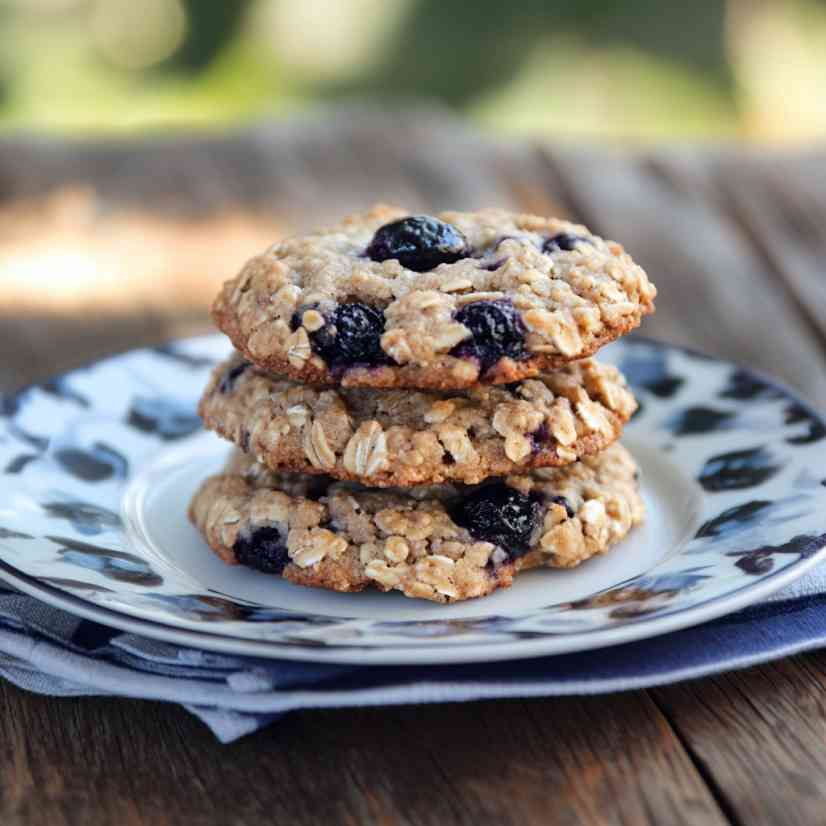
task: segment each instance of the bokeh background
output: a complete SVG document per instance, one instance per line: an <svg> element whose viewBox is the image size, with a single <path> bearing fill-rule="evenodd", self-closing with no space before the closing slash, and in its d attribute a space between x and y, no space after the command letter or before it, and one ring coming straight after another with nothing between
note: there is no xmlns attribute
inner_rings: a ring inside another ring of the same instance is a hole
<svg viewBox="0 0 826 826"><path fill-rule="evenodd" d="M220 285L250 257L286 235L318 227L382 199L418 211L495 206L580 219L597 232L622 241L662 288L656 315L644 331L784 373L801 387L822 365L819 357L799 358L754 336L751 315L731 324L732 310L784 296L790 282L806 299L786 296L773 326L805 339L826 317L822 249L826 248L826 190L821 186L826 122L826 0L474 0L0 0L0 391L119 350L212 329L207 309ZM798 314L818 315L801 329Z"/></svg>
<svg viewBox="0 0 826 826"><path fill-rule="evenodd" d="M268 116L280 116L340 99L367 98L400 102L413 97L441 102L481 126L502 133L643 140L725 138L752 141L804 141L826 134L826 4L818 0L693 0L689 2L590 0L333 0L0 0L0 124L3 128L81 132L169 129L181 125L215 128Z"/></svg>

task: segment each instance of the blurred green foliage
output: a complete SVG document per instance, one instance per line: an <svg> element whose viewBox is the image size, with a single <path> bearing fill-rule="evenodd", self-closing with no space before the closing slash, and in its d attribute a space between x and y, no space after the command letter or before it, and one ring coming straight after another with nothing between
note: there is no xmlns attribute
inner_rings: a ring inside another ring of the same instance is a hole
<svg viewBox="0 0 826 826"><path fill-rule="evenodd" d="M399 105L411 97L438 101L490 127L508 131L646 139L682 137L811 138L826 134L826 5L823 0L694 0L690 4L649 0L431 0L0 0L0 122L4 127L65 130L154 129L175 125L223 125L341 99L369 97Z"/></svg>
<svg viewBox="0 0 826 826"><path fill-rule="evenodd" d="M724 49L724 4L718 0L694 0L690 3L663 3L659 0L635 0L619 3L603 0L521 0L504 3L498 0L421 0L412 5L403 25L397 28L380 65L337 87L336 91L360 92L365 90L394 98L400 94L431 96L457 106L463 106L494 89L508 84L518 76L532 52L559 32L578 33L583 41L602 48L635 47L641 51L674 62L703 75L728 94L732 94L732 77ZM556 93L564 97L565 88L557 88Z"/></svg>
<svg viewBox="0 0 826 826"><path fill-rule="evenodd" d="M222 2L222 0L186 0L183 4L188 22L187 31L180 45L164 63L164 68L182 69L191 72L198 72L204 70L228 44L232 42L238 35L241 24L250 5L250 0L235 0L235 2Z"/></svg>

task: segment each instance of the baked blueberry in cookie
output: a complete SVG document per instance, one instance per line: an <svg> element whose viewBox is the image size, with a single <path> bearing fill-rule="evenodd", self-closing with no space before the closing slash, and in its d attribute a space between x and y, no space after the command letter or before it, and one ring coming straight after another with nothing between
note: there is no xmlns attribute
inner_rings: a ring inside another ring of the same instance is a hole
<svg viewBox="0 0 826 826"><path fill-rule="evenodd" d="M508 357L518 361L527 357L528 352L525 346L525 337L526 329L518 313L512 303L507 300L477 302L466 305L456 314L455 319L471 331L471 337L458 345L450 354L464 358L475 358L479 361L481 374L485 372L503 357Z"/></svg>
<svg viewBox="0 0 826 826"><path fill-rule="evenodd" d="M324 319L324 325L309 334L312 350L324 359L329 366L336 368L352 366L358 364L371 366L390 362L388 358L381 348L380 342L384 327L384 318L382 312L363 303L353 302L336 306ZM301 315L297 313L293 317L292 325L294 329L301 325Z"/></svg>
<svg viewBox="0 0 826 826"><path fill-rule="evenodd" d="M377 262L393 259L398 260L401 265L417 272L429 271L442 264L450 264L470 255L465 237L455 226L433 217L420 215L408 217L385 224L376 231L366 251L369 258Z"/></svg>
<svg viewBox="0 0 826 826"><path fill-rule="evenodd" d="M233 550L239 563L243 565L266 573L281 574L289 561L287 547L279 530L273 527L260 527L248 536L239 536L233 546Z"/></svg>
<svg viewBox="0 0 826 826"><path fill-rule="evenodd" d="M572 251L576 249L578 243L590 243L590 239L586 237L566 232L555 234L543 242L542 249L543 253L552 253L558 251Z"/></svg>
<svg viewBox="0 0 826 826"><path fill-rule="evenodd" d="M485 485L457 503L451 515L456 524L467 529L474 538L492 543L503 549L511 560L527 552L533 534L538 524L542 508L538 496L527 496L501 482Z"/></svg>
<svg viewBox="0 0 826 826"><path fill-rule="evenodd" d="M571 504L564 496L557 495L549 498L548 502L560 505L564 507L569 518L574 518L575 512ZM637 481L639 477L638 471L635 471L634 479Z"/></svg>
<svg viewBox="0 0 826 826"><path fill-rule="evenodd" d="M232 392L235 386L237 380L251 365L250 361L242 360L243 361L234 362L229 365L219 382L218 389L220 393L225 394Z"/></svg>

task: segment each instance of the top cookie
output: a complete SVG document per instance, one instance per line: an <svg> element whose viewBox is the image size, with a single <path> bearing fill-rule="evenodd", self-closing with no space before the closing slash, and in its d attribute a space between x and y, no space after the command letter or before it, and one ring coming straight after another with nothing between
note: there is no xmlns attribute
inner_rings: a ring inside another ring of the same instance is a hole
<svg viewBox="0 0 826 826"><path fill-rule="evenodd" d="M588 355L638 325L643 315L653 311L656 288L619 244L595 236L579 224L490 209L472 213L446 212L431 216L414 216L402 209L379 206L364 214L346 218L338 227L284 241L248 262L237 277L226 283L211 310L216 324L251 361L263 369L305 382L328 385L457 389L480 383L501 384L531 377Z"/></svg>

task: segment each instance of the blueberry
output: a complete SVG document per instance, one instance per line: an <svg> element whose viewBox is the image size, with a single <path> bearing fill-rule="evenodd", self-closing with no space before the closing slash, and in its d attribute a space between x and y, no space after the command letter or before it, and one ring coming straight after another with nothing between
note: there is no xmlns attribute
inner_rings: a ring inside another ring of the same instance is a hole
<svg viewBox="0 0 826 826"><path fill-rule="evenodd" d="M575 510L565 496L557 495L559 496L554 496L549 499L551 503L560 505L564 507L566 511L568 518L573 518L575 515Z"/></svg>
<svg viewBox="0 0 826 826"><path fill-rule="evenodd" d="M330 367L343 367L358 364L376 365L388 363L389 359L381 349L380 340L384 330L385 321L382 311L361 303L355 302L336 306L326 317L326 325L308 335L314 352L321 356ZM292 320L295 327L301 322L299 314Z"/></svg>
<svg viewBox="0 0 826 826"><path fill-rule="evenodd" d="M550 253L561 250L566 251L571 251L575 249L578 242L582 242L591 243L589 238L569 233L560 233L545 240L542 246L543 253Z"/></svg>
<svg viewBox="0 0 826 826"><path fill-rule="evenodd" d="M451 514L455 523L467 529L475 539L496 544L506 551L512 560L527 552L532 535L539 521L542 508L537 497L524 495L501 482L481 487L457 503Z"/></svg>
<svg viewBox="0 0 826 826"><path fill-rule="evenodd" d="M396 258L403 267L419 272L429 271L444 263L451 263L469 256L469 249L465 237L456 227L429 216L412 216L383 225L377 230L367 248L366 253L369 258L378 262Z"/></svg>
<svg viewBox="0 0 826 826"><path fill-rule="evenodd" d="M219 392L225 394L232 392L237 380L252 364L248 361L242 361L228 367L225 373L220 380L218 388Z"/></svg>
<svg viewBox="0 0 826 826"><path fill-rule="evenodd" d="M550 437L550 433L546 424L543 422L537 429L529 434L529 438L531 443L531 448L534 454L540 452L548 441Z"/></svg>
<svg viewBox="0 0 826 826"><path fill-rule="evenodd" d="M485 372L503 357L509 357L515 360L520 360L529 356L524 341L526 330L518 312L508 300L498 300L489 302L481 301L472 303L465 306L456 314L455 319L470 329L472 334L471 338L461 342L451 351L451 355L467 358L471 357L479 359L481 372Z"/></svg>
<svg viewBox="0 0 826 826"><path fill-rule="evenodd" d="M504 264L507 259L505 258L499 258L485 265L481 265L483 269L490 272L494 272L500 268Z"/></svg>
<svg viewBox="0 0 826 826"><path fill-rule="evenodd" d="M266 573L281 574L289 561L287 547L280 532L275 527L261 527L256 530L248 537L239 537L233 546L233 550L239 563L243 565Z"/></svg>

